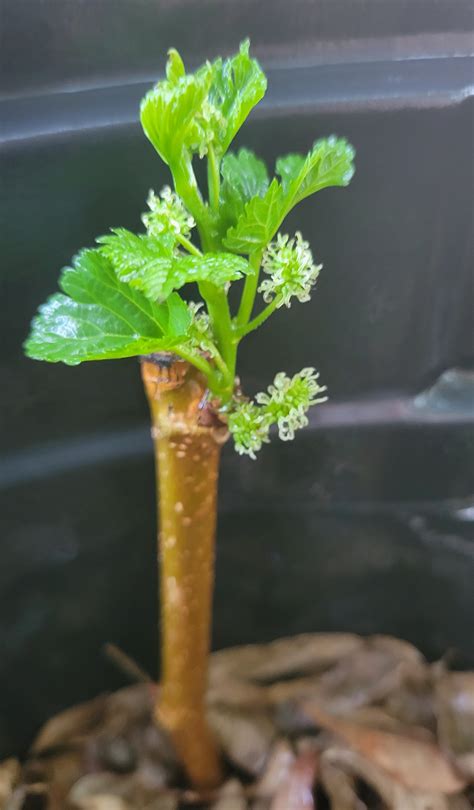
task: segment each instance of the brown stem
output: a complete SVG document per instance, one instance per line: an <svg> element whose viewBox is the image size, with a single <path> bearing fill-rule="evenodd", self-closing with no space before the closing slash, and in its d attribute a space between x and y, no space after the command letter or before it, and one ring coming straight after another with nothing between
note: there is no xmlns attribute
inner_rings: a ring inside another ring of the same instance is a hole
<svg viewBox="0 0 474 810"><path fill-rule="evenodd" d="M214 787L222 780L217 748L206 722L205 712L214 578L214 552L217 506L217 486L221 445L227 437L227 431L207 402L207 388L204 376L193 367L181 360L168 355L142 358L142 376L151 411L156 462L160 528L159 539L161 601L161 633L162 667L160 696L156 711L157 718L170 734L176 749L193 784L200 788Z"/></svg>

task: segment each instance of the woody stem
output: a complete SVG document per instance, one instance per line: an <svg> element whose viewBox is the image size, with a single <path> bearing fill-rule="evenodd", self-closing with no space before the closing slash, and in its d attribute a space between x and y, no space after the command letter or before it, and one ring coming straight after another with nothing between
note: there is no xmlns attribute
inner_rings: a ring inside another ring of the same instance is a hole
<svg viewBox="0 0 474 810"><path fill-rule="evenodd" d="M217 509L217 486L221 445L227 437L227 431L206 403L207 389L205 378L198 370L178 358L171 358L166 366L158 359L142 358L142 375L151 413L157 471L157 490L159 505L159 542L161 609L161 653L162 669L160 695L156 709L156 717L169 733L192 783L199 788L215 787L221 780L221 771L217 747L207 724L205 714L214 576L214 551Z"/></svg>

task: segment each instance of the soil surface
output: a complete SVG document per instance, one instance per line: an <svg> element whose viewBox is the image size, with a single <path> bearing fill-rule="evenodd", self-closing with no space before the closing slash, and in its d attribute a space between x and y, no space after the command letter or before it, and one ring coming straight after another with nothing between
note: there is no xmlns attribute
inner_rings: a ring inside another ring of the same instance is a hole
<svg viewBox="0 0 474 810"><path fill-rule="evenodd" d="M208 699L208 718L221 747L228 777L220 790L201 796L185 785L182 769L165 734L152 720L152 709L160 687L150 681L139 683L68 709L50 720L38 734L25 763L12 758L0 764L0 810L178 810L196 808L219 810L468 810L474 807L474 672L449 672L444 662L429 664L411 644L386 636L361 637L350 634L307 634L263 645L234 648L215 653L211 660Z"/></svg>

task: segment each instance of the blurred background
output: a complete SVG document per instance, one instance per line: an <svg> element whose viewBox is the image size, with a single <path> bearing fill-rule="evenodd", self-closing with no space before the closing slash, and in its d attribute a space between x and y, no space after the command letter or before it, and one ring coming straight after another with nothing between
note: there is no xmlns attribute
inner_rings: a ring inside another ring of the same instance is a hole
<svg viewBox="0 0 474 810"><path fill-rule="evenodd" d="M191 69L207 58L230 54L247 35L269 76L269 92L237 139L273 164L279 153L306 151L317 137L334 133L348 138L357 149L357 173L348 190L329 189L303 203L288 220L288 231L300 228L325 268L311 303L280 312L242 352L240 371L249 392L267 385L279 369L292 373L306 365L316 365L329 389L330 403L315 410L310 426L290 445L274 442L252 463L225 447L221 483L214 647L264 640L297 632L323 630L392 633L416 643L431 659L453 650L455 664L474 666L474 499L474 410L472 256L472 4L469 0L79 0L1 0L1 261L0 664L0 757L24 748L41 722L61 708L124 682L102 651L104 643L114 641L154 675L157 669L154 482L147 409L135 360L86 364L75 369L26 361L20 348L37 305L55 289L59 270L77 250L114 225L137 229L149 187L159 190L169 176L138 126L140 97L163 72L167 48L177 46Z"/></svg>

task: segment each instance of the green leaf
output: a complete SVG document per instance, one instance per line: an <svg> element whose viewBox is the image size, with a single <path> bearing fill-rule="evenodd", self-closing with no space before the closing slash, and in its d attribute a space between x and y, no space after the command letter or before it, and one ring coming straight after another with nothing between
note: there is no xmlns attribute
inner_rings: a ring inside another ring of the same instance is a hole
<svg viewBox="0 0 474 810"><path fill-rule="evenodd" d="M100 250L112 263L116 273L120 280L141 288L140 280L149 277L153 279L156 294L152 296L154 300L166 298L174 288L173 284L172 271L176 241L170 233L161 234L160 238L144 234L137 235L123 228L112 229L112 233L100 237L96 240L101 246Z"/></svg>
<svg viewBox="0 0 474 810"><path fill-rule="evenodd" d="M168 52L168 58L166 68L166 74L168 81L172 84L176 83L185 76L185 71L184 64L178 51L172 48Z"/></svg>
<svg viewBox="0 0 474 810"><path fill-rule="evenodd" d="M218 287L222 287L227 283L238 279L250 272L248 262L241 257L230 253L220 252L218 253L206 253L201 256L181 256L176 260L175 265L177 272L182 274L184 283L196 281L207 281Z"/></svg>
<svg viewBox="0 0 474 810"><path fill-rule="evenodd" d="M266 78L257 61L250 58L248 40L241 45L239 54L225 60L217 59L213 64L207 63L193 74L185 74L184 65L177 51L170 50L166 71L167 78L159 82L144 98L141 105L141 120L144 131L164 161L173 168L187 159L182 155L206 154L208 146L212 143L218 156L222 156L251 110L264 95L266 88Z"/></svg>
<svg viewBox="0 0 474 810"><path fill-rule="evenodd" d="M264 96L267 86L267 79L258 62L249 56L250 40L245 40L240 46L239 53L228 59L224 60L218 59L212 65L212 82L209 93L209 99L211 104L218 108L225 121L224 132L222 136L215 144L216 152L221 155L227 150L231 142L253 108Z"/></svg>
<svg viewBox="0 0 474 810"><path fill-rule="evenodd" d="M349 183L354 171L353 165L354 149L347 141L333 137L316 142L306 158L295 153L279 159L276 166L277 172L281 178L281 183L274 179L263 198L255 197L247 203L235 226L229 229L223 241L224 245L231 250L243 253L250 253L263 249L273 237L290 210L305 197L329 186L344 186Z"/></svg>
<svg viewBox="0 0 474 810"><path fill-rule="evenodd" d="M167 299L171 292L181 288L185 283L207 281L221 288L227 283L236 280L249 272L249 265L245 260L230 253L207 253L200 256L178 254L173 249L174 240L168 233L160 237L153 237L145 235L136 235L125 229L115 229L112 234L100 237L97 241L101 244L101 251L110 259L119 278L142 292L153 301Z"/></svg>
<svg viewBox="0 0 474 810"><path fill-rule="evenodd" d="M192 314L188 306L176 292L173 292L167 299L165 303L168 308L168 335L182 336L187 335L192 322Z"/></svg>
<svg viewBox="0 0 474 810"><path fill-rule="evenodd" d="M334 136L317 141L306 157L295 154L291 154L278 160L276 166L276 171L280 175L285 194L293 206L306 197L324 188L332 186L347 186L354 173L353 161L355 153L354 148L344 139L339 139Z"/></svg>
<svg viewBox="0 0 474 810"><path fill-rule="evenodd" d="M167 69L171 78L158 82L142 101L140 111L141 122L146 135L167 165L181 162L183 149L193 152L199 151L203 136L201 121L204 103L207 98L212 77L210 66L206 66L193 75L181 75L176 65L177 58L172 51Z"/></svg>
<svg viewBox="0 0 474 810"><path fill-rule="evenodd" d="M73 267L64 270L59 283L65 294L54 294L39 310L38 316L33 320L31 333L25 344L25 352L32 358L75 365L83 361L127 357L172 349L183 340L191 321L191 317L184 302L178 302L176 293L164 304L153 304L143 295L118 279L110 262L97 250L85 250L76 256Z"/></svg>
<svg viewBox="0 0 474 810"><path fill-rule="evenodd" d="M285 199L282 187L275 178L270 185L264 197L255 197L248 202L235 227L230 228L224 241L224 245L231 250L238 252L250 254L263 248L272 238L283 218L285 209Z"/></svg>
<svg viewBox="0 0 474 810"><path fill-rule="evenodd" d="M281 183L286 195L291 189L291 185L301 172L307 158L301 154L293 153L277 159L276 164L276 173L281 177Z"/></svg>
<svg viewBox="0 0 474 810"><path fill-rule="evenodd" d="M249 272L249 264L240 257L229 253L206 253L201 257L180 255L175 257L170 265L167 279L163 286L160 268L156 271L152 265L148 266L145 270L134 274L130 279L130 283L152 300L164 297L163 290L179 289L187 283L206 281L221 289L227 283L238 279Z"/></svg>
<svg viewBox="0 0 474 810"><path fill-rule="evenodd" d="M249 150L241 148L237 154L229 153L223 159L221 165L221 172L223 181L221 187L220 212L222 222L226 230L235 223L243 211L246 203L254 197L262 197L266 194L269 184L268 172L265 163Z"/></svg>

